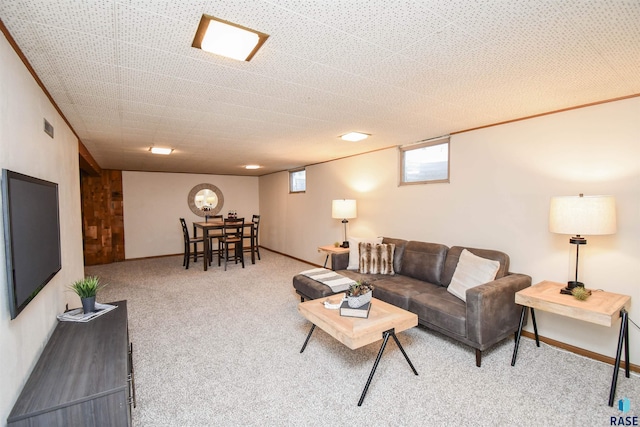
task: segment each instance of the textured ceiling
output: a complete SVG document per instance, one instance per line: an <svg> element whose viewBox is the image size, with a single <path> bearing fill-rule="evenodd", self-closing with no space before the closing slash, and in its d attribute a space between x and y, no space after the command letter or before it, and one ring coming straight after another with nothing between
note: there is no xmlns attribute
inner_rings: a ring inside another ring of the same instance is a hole
<svg viewBox="0 0 640 427"><path fill-rule="evenodd" d="M640 93L640 0L238 0L220 1L194 0L43 0L23 1L1 0L0 18L85 146L102 168L114 169L248 175L260 175L527 116ZM202 14L209 14L271 35L251 62L240 62L208 54L190 46ZM341 141L337 136L355 130L373 134L370 139L357 143ZM174 148L171 156L151 155L148 150L153 145ZM242 166L257 163L264 167L256 171L245 171Z"/></svg>

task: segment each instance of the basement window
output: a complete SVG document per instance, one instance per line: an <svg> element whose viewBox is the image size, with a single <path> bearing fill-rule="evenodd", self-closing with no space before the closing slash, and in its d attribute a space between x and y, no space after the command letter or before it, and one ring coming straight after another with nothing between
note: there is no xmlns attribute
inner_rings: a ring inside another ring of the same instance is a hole
<svg viewBox="0 0 640 427"><path fill-rule="evenodd" d="M414 144L399 147L400 153L400 185L404 185L434 183L449 183L449 136L432 139Z"/></svg>
<svg viewBox="0 0 640 427"><path fill-rule="evenodd" d="M303 167L302 169L298 169L290 171L289 174L290 193L302 193L306 191L306 171Z"/></svg>

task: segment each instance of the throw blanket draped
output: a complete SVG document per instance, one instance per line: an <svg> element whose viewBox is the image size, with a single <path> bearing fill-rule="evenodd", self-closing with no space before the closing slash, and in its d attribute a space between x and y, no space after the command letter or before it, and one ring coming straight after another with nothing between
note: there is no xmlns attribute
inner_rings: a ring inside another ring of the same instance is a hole
<svg viewBox="0 0 640 427"><path fill-rule="evenodd" d="M347 290L352 285L356 283L354 280L339 274L334 271L324 268L317 268L309 270L303 271L299 274L301 274L326 285L330 287L333 292L341 292Z"/></svg>

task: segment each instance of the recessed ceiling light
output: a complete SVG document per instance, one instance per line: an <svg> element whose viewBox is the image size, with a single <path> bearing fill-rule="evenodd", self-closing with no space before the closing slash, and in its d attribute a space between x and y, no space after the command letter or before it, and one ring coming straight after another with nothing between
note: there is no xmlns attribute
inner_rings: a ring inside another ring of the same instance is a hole
<svg viewBox="0 0 640 427"><path fill-rule="evenodd" d="M207 15L203 14L191 47L199 48L205 51L230 58L242 61L250 61L257 51L262 46L269 36L266 34L226 21Z"/></svg>
<svg viewBox="0 0 640 427"><path fill-rule="evenodd" d="M172 153L173 149L169 148L155 147L151 147L150 150L153 154L157 154L168 155Z"/></svg>
<svg viewBox="0 0 640 427"><path fill-rule="evenodd" d="M258 169L262 166L258 165L247 165L246 164L245 169Z"/></svg>
<svg viewBox="0 0 640 427"><path fill-rule="evenodd" d="M341 136L341 139L354 142L362 140L367 138L371 135L359 132L351 132Z"/></svg>

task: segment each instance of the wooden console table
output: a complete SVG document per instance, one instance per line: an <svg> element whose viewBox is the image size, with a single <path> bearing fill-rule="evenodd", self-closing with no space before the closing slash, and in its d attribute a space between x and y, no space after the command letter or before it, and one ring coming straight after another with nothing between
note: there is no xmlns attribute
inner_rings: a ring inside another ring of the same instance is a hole
<svg viewBox="0 0 640 427"><path fill-rule="evenodd" d="M536 344L539 348L539 340L534 309L537 309L592 323L610 327L620 318L622 319L620 329L614 369L609 398L609 407L613 405L623 345L625 352L625 376L629 379L629 346L628 315L626 309L630 302L630 296L602 291L592 291L592 295L585 301L578 300L572 296L561 294L560 289L565 288L565 284L548 281L544 281L519 291L515 295L515 303L523 306L518 331L516 337L511 365L515 365L521 335L527 309L531 309Z"/></svg>
<svg viewBox="0 0 640 427"><path fill-rule="evenodd" d="M135 406L135 388L133 375L132 348L128 335L126 300L109 303L117 308L86 323L70 322L59 322L13 408L7 420L8 426L51 426L55 425L76 426L131 426L131 406Z"/></svg>

